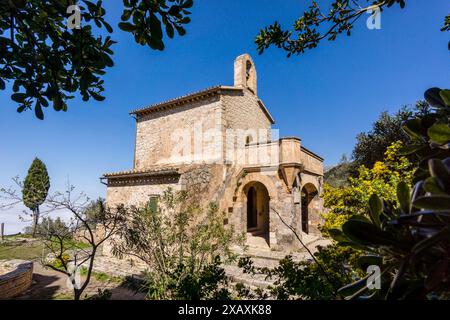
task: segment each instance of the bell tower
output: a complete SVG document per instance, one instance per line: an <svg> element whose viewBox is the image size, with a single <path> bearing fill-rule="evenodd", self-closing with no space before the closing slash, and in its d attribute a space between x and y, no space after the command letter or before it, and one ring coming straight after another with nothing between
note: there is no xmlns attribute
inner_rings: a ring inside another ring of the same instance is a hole
<svg viewBox="0 0 450 320"><path fill-rule="evenodd" d="M234 87L243 87L247 88L257 96L257 75L255 66L253 61L249 54L244 54L239 56L235 59L234 66Z"/></svg>

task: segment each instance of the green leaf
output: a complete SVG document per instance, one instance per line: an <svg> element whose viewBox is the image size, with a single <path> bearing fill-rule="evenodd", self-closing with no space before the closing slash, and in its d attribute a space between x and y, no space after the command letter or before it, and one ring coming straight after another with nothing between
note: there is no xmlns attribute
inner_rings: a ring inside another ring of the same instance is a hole
<svg viewBox="0 0 450 320"><path fill-rule="evenodd" d="M413 204L415 207L423 209L438 210L450 210L450 196L440 195L434 195L432 196L428 196L420 197L415 200Z"/></svg>
<svg viewBox="0 0 450 320"><path fill-rule="evenodd" d="M424 96L427 102L432 106L436 108L445 108L445 105L443 101L442 100L440 93L442 90L439 88L435 87L429 89L425 92Z"/></svg>
<svg viewBox="0 0 450 320"><path fill-rule="evenodd" d="M22 105L18 107L17 110L18 113L22 113L27 107L27 105Z"/></svg>
<svg viewBox="0 0 450 320"><path fill-rule="evenodd" d="M168 37L172 39L174 36L174 30L173 26L169 23L167 23L166 26L166 32L168 36Z"/></svg>
<svg viewBox="0 0 450 320"><path fill-rule="evenodd" d="M16 102L21 103L23 103L27 96L25 93L15 93L11 95L11 99Z"/></svg>
<svg viewBox="0 0 450 320"><path fill-rule="evenodd" d="M90 95L97 101L104 101L105 99L106 98L97 93L93 91L89 90Z"/></svg>
<svg viewBox="0 0 450 320"><path fill-rule="evenodd" d="M160 20L157 17L154 13L151 13L150 16L150 23L151 33L152 37L157 38L155 39L160 40L163 38L163 34Z"/></svg>
<svg viewBox="0 0 450 320"><path fill-rule="evenodd" d="M345 235L346 236L353 241L360 244L370 246L396 246L400 245L399 242L394 239L391 234L381 230L373 224L357 220L351 219L344 223L342 228Z"/></svg>
<svg viewBox="0 0 450 320"><path fill-rule="evenodd" d="M450 140L450 127L448 124L438 123L440 124L435 124L428 129L428 134L432 141L442 145L448 143Z"/></svg>
<svg viewBox="0 0 450 320"><path fill-rule="evenodd" d="M448 193L450 193L450 173L447 169L442 161L438 159L430 159L428 162L429 169L430 173L431 176L435 178L440 188Z"/></svg>
<svg viewBox="0 0 450 320"><path fill-rule="evenodd" d="M182 6L184 7L182 8L191 8L193 5L193 0L186 0Z"/></svg>
<svg viewBox="0 0 450 320"><path fill-rule="evenodd" d="M44 116L41 104L40 103L36 103L35 108L35 113L36 117L40 120L44 120Z"/></svg>
<svg viewBox="0 0 450 320"><path fill-rule="evenodd" d="M410 198L411 196L411 192L409 187L408 184L403 181L401 181L397 186L397 196L400 206L401 210L405 213L410 213L411 209L411 202Z"/></svg>
<svg viewBox="0 0 450 320"><path fill-rule="evenodd" d="M436 178L432 177L428 177L424 182L424 184L423 186L426 192L429 192L433 194L446 194L439 186L438 182L437 182Z"/></svg>
<svg viewBox="0 0 450 320"><path fill-rule="evenodd" d="M382 212L383 205L381 199L376 194L372 194L370 197L369 201L370 213L371 218L375 224L376 226L380 227L381 223L380 220L380 216Z"/></svg>
<svg viewBox="0 0 450 320"><path fill-rule="evenodd" d="M176 29L179 35L182 36L186 34L186 30L182 27L180 26L176 26Z"/></svg>
<svg viewBox="0 0 450 320"><path fill-rule="evenodd" d="M366 217L365 215L360 215L359 214L351 216L351 220L356 220L367 223L371 223L371 220Z"/></svg>
<svg viewBox="0 0 450 320"><path fill-rule="evenodd" d="M439 94L443 101L447 106L450 106L450 90L446 89L439 91Z"/></svg>
<svg viewBox="0 0 450 320"><path fill-rule="evenodd" d="M129 20L130 16L131 18L132 11L130 10L124 10L122 15L121 18L122 21L126 21Z"/></svg>
<svg viewBox="0 0 450 320"><path fill-rule="evenodd" d="M360 290L365 287L366 287L367 283L367 279L371 276L369 275L367 275L367 276L354 282L343 287L338 290L338 294L342 295L343 296L348 296L352 295Z"/></svg>
<svg viewBox="0 0 450 320"><path fill-rule="evenodd" d="M423 129L421 124L421 120L419 119L414 119L407 121L405 126L403 128L406 133L412 138L421 138L423 133Z"/></svg>
<svg viewBox="0 0 450 320"><path fill-rule="evenodd" d="M350 240L347 241L349 242L338 242L338 245L341 247L348 247L352 248L356 250L365 251L367 250L367 247L363 245L353 242Z"/></svg>
<svg viewBox="0 0 450 320"><path fill-rule="evenodd" d="M382 266L382 261L383 261L382 257L375 255L363 255L365 256L360 256L357 261L357 264L360 269L364 271L366 271L369 266L373 265Z"/></svg>
<svg viewBox="0 0 450 320"><path fill-rule="evenodd" d="M399 155L409 155L422 149L423 147L424 149L424 145L421 145L414 144L410 145L404 146L399 150Z"/></svg>
<svg viewBox="0 0 450 320"><path fill-rule="evenodd" d="M110 24L105 21L102 18L101 22L108 32L111 33L113 32L113 29Z"/></svg>
<svg viewBox="0 0 450 320"><path fill-rule="evenodd" d="M348 242L349 240L344 234L342 231L343 230L335 229L330 229L328 232L332 239L340 243L344 242Z"/></svg>
<svg viewBox="0 0 450 320"><path fill-rule="evenodd" d="M120 22L119 24L119 28L124 31L131 32L135 31L136 29L136 28L133 24L126 22Z"/></svg>

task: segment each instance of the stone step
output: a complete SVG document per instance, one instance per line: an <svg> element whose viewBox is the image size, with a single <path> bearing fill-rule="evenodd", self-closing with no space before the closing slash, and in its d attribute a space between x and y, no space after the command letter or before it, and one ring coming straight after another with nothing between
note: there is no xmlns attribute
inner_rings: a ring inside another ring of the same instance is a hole
<svg viewBox="0 0 450 320"><path fill-rule="evenodd" d="M266 250L270 251L270 248L265 238L261 236L255 236L249 233L247 235L247 240L246 242L247 246L254 248L257 248L262 250Z"/></svg>
<svg viewBox="0 0 450 320"><path fill-rule="evenodd" d="M261 288L264 289L274 284L275 279L268 279L263 275L252 275L243 273L242 269L236 266L231 265L224 266L225 271L231 282L236 283L241 283L248 286Z"/></svg>

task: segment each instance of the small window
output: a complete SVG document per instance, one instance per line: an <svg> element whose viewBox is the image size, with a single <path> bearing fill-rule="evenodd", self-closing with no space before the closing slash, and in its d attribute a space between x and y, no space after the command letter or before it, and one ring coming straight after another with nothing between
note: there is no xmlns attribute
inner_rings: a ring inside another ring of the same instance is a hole
<svg viewBox="0 0 450 320"><path fill-rule="evenodd" d="M158 206L159 196L150 196L150 198L148 203L149 209L150 207L151 212L156 213L158 210Z"/></svg>

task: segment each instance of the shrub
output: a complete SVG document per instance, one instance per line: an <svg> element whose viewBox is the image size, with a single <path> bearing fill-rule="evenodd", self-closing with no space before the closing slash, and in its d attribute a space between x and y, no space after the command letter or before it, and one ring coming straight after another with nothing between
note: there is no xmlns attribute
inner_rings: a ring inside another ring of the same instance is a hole
<svg viewBox="0 0 450 320"><path fill-rule="evenodd" d="M328 230L340 228L350 217L357 215L365 215L368 208L368 201L371 194L375 193L390 201L396 201L396 186L400 181L404 181L411 185L414 172L415 171L410 161L399 153L403 146L401 142L397 142L389 146L385 154L383 162L376 162L373 168L369 169L362 165L358 170L357 177L349 177L349 186L345 187L335 188L327 184L324 187L324 206L329 209L328 213L323 214L324 222L321 231L328 236Z"/></svg>
<svg viewBox="0 0 450 320"><path fill-rule="evenodd" d="M342 288L339 293L349 299L360 298L406 299L446 298L450 297L450 276L449 272L450 248L450 130L449 122L450 114L450 90L441 90L433 87L425 93L425 97L434 109L433 113L406 122L405 130L413 140L412 144L403 149L404 153L414 154L420 159L419 167L414 176L415 185L411 193L407 183L403 182L398 183L396 191L396 201L384 200L376 193L372 194L369 200L369 218L353 217L342 226L342 230L335 230L331 232L342 245L361 248L372 254L360 259L379 266L381 271L381 290L375 290L369 287L365 277Z"/></svg>
<svg viewBox="0 0 450 320"><path fill-rule="evenodd" d="M254 266L250 258L241 258L238 265L247 273L254 274L265 274L267 279L275 279L274 285L269 288L270 292L278 299L292 299L290 298L302 299L325 300L334 298L338 289L345 284L354 279L360 274L356 269L356 263L358 258L361 254L359 251L334 244L326 247L318 247L318 251L314 254L317 261L308 260L297 262L293 260L292 256L288 256L283 259L276 268L259 268Z"/></svg>
<svg viewBox="0 0 450 320"><path fill-rule="evenodd" d="M227 281L224 270L220 267L222 259L227 261L236 258L230 249L231 244L241 242L243 238L236 235L232 228L225 228L223 218L215 204L210 204L206 212L199 206L195 204L190 204L184 192L174 192L169 188L158 202L157 211L152 201L142 208L134 207L130 208L128 216L129 220L125 227L121 229L118 239L113 245L113 253L120 258L126 255L137 257L149 266L145 284L149 297L153 299L212 299L229 297L229 292L225 288Z"/></svg>

